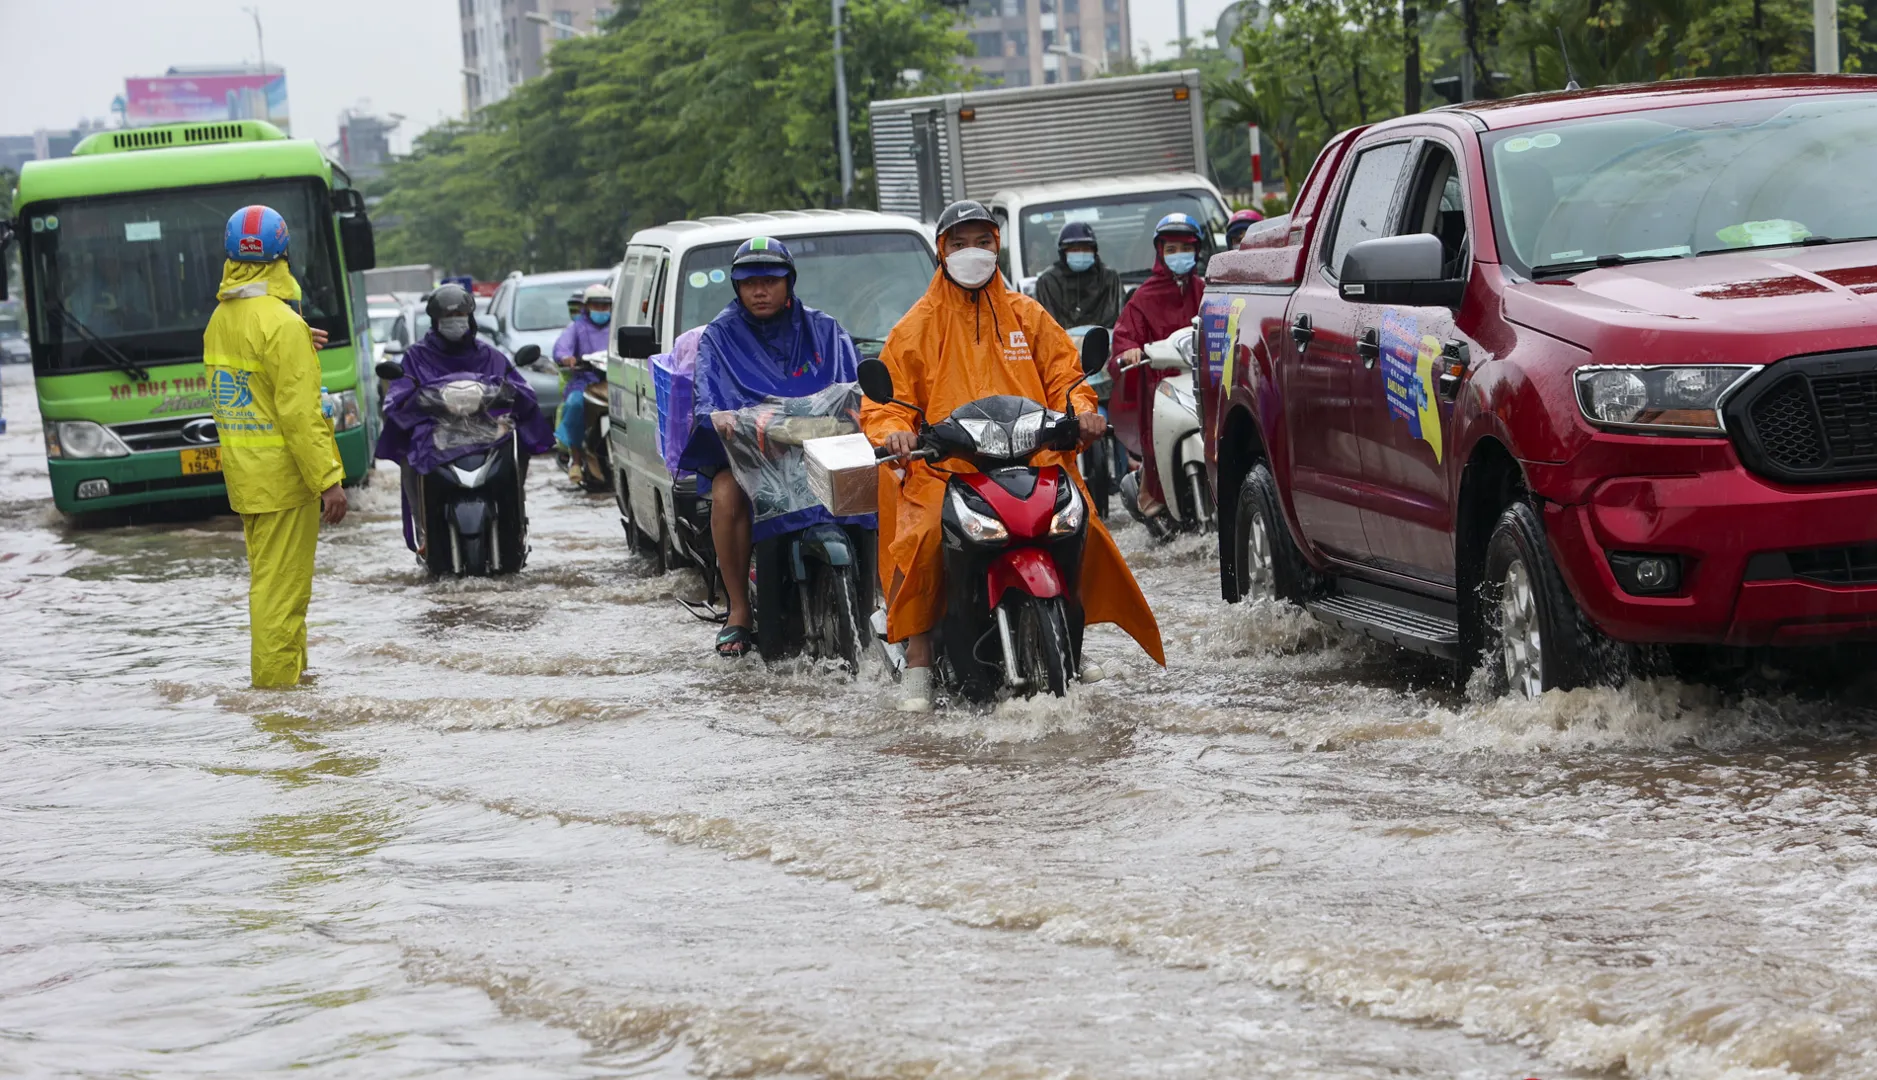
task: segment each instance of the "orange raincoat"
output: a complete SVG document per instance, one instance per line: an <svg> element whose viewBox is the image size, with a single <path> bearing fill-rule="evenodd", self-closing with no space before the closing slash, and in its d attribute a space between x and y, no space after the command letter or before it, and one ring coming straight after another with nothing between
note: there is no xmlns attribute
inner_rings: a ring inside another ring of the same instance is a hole
<svg viewBox="0 0 1877 1080"><path fill-rule="evenodd" d="M891 331L880 358L891 371L897 399L925 408L928 421L937 424L962 404L995 394L1019 395L1060 410L1065 390L1082 375L1077 349L1068 334L1031 298L1007 289L1000 275L974 293L955 285L939 270L924 295ZM882 469L880 519L882 583L889 589L896 574L904 578L888 609L888 637L896 642L934 628L942 614L944 597L940 514L948 473L974 471L970 464L956 460L910 462L903 483ZM1098 518L1090 514L1079 594L1088 624L1114 623L1131 635L1156 662L1165 663L1160 633L1154 616L1109 532ZM877 445L894 431L917 432L918 418L910 408L868 401L860 417L866 433ZM1081 486L1074 453L1045 452L1032 459L1036 465L1062 464ZM1097 409L1096 392L1085 384L1074 393L1078 413Z"/></svg>

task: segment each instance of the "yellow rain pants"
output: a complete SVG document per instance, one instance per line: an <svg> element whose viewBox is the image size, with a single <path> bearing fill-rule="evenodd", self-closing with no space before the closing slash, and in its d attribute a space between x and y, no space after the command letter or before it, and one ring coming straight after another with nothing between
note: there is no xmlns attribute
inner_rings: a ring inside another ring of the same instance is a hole
<svg viewBox="0 0 1877 1080"><path fill-rule="evenodd" d="M320 411L320 365L306 322L287 304L301 296L285 259L263 264L227 262L218 294L219 303L204 334L204 354L231 508L242 515L251 578L250 609L252 682L257 687L294 686L306 666L306 614L311 593L322 492L344 479L332 428Z"/></svg>
<svg viewBox="0 0 1877 1080"><path fill-rule="evenodd" d="M296 686L307 665L306 619L312 591L315 552L319 528L321 504L316 500L291 509L242 516L250 573L251 679L255 688Z"/></svg>

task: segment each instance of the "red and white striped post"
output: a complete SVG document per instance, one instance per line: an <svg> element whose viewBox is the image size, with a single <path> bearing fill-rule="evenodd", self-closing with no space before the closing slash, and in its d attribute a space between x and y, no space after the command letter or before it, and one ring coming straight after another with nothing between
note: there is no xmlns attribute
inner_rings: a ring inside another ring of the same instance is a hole
<svg viewBox="0 0 1877 1080"><path fill-rule="evenodd" d="M1250 167L1253 186L1253 195L1256 209L1263 213L1264 189L1261 162L1261 135L1259 125L1249 124Z"/></svg>

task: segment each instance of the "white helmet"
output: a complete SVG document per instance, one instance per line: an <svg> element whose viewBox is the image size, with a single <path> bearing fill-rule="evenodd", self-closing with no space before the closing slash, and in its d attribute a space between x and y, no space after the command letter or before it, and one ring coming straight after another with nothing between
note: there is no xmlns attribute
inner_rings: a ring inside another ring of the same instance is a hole
<svg viewBox="0 0 1877 1080"><path fill-rule="evenodd" d="M604 284L597 283L587 287L582 294L582 302L590 303L596 300L609 302L613 301L613 294L609 287Z"/></svg>

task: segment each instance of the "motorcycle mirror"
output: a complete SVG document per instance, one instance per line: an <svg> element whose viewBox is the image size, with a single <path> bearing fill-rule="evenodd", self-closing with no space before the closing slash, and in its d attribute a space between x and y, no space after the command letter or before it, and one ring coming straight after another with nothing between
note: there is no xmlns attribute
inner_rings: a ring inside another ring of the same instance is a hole
<svg viewBox="0 0 1877 1080"><path fill-rule="evenodd" d="M386 356L400 356L406 352L406 345L402 342L395 341L386 344L383 351Z"/></svg>
<svg viewBox="0 0 1877 1080"><path fill-rule="evenodd" d="M894 387L890 369L879 359L869 359L861 362L858 367L858 381L865 395L874 402L880 404L888 404L893 401Z"/></svg>
<svg viewBox="0 0 1877 1080"><path fill-rule="evenodd" d="M514 365L518 367L530 367L538 361L542 351L538 344L528 344L520 347L515 354L513 360Z"/></svg>
<svg viewBox="0 0 1877 1080"><path fill-rule="evenodd" d="M1096 326L1087 331L1082 339L1080 355L1081 367L1085 376L1091 377L1106 367L1111 355L1111 332L1105 327Z"/></svg>
<svg viewBox="0 0 1877 1080"><path fill-rule="evenodd" d="M379 377L388 381L400 379L404 377L404 369L399 361L387 359L377 363L374 370Z"/></svg>

